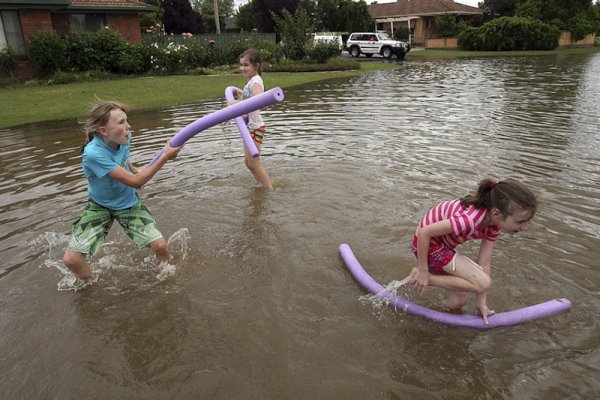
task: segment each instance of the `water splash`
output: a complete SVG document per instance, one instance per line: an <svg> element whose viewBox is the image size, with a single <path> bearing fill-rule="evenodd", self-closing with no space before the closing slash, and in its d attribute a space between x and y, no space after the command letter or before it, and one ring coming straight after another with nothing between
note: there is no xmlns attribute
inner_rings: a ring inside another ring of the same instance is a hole
<svg viewBox="0 0 600 400"><path fill-rule="evenodd" d="M140 262L136 262L134 255L135 251L131 253L123 253L118 242L106 242L102 250L103 254L96 262L92 261L93 275L88 279L84 280L76 278L64 264L62 258L65 249L70 239L69 235L53 232L45 232L29 243L28 246L42 249L44 258L42 266L55 269L60 273L60 279L57 283L57 291L78 291L99 281L102 276L110 272L121 271L156 271L156 279L160 282L176 274L176 262L186 259L188 252L189 232L187 228L181 228L170 236L167 242L173 256L172 262L162 262L157 265L155 255L149 255Z"/></svg>
<svg viewBox="0 0 600 400"><path fill-rule="evenodd" d="M398 290L402 287L407 285L402 282L395 280L388 284L379 292L375 294L364 295L359 297L359 301L364 305L371 306L374 314L379 321L385 317L385 311L391 303L388 299L390 297L385 295L390 294L394 296L398 295ZM402 296L406 298L405 293L402 293Z"/></svg>

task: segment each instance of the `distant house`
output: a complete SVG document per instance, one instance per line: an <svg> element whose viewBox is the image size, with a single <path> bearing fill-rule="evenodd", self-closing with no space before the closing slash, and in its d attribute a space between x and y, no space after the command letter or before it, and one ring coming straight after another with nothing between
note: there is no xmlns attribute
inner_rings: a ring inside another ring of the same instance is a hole
<svg viewBox="0 0 600 400"><path fill-rule="evenodd" d="M128 43L142 44L142 40L140 28L139 14L154 11L154 7L140 1L130 0L0 0L0 49L8 47L20 58L14 74L19 77L25 77L32 76L34 72L27 59L28 51L28 39L32 34L46 30L52 30L62 35L66 35L74 31L82 31L93 32L107 26L119 32Z"/></svg>
<svg viewBox="0 0 600 400"><path fill-rule="evenodd" d="M426 39L436 36L435 17L448 14L457 16L468 22L478 21L483 15L484 11L478 8L456 3L451 0L397 0L396 2L380 4L372 4L368 6L369 13L376 23L378 30L384 30L391 34L396 30L400 28L410 28L411 42L416 45L424 45Z"/></svg>

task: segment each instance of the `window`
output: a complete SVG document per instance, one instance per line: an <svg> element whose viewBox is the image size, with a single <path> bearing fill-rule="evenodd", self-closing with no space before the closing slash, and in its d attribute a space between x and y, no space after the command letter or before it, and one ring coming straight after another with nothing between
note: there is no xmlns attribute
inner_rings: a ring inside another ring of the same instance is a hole
<svg viewBox="0 0 600 400"><path fill-rule="evenodd" d="M105 26L105 19L103 14L70 14L70 21L71 31L76 32L96 32L101 29Z"/></svg>
<svg viewBox="0 0 600 400"><path fill-rule="evenodd" d="M15 55L20 56L26 56L26 49L20 26L19 17L17 11L12 11L2 10L0 13L0 49L8 47L12 50Z"/></svg>

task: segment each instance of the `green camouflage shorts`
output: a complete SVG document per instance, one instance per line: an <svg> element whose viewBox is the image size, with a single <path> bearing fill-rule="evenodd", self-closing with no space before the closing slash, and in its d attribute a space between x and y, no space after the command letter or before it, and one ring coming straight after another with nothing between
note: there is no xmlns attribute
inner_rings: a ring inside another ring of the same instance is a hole
<svg viewBox="0 0 600 400"><path fill-rule="evenodd" d="M162 234L157 228L155 218L140 199L133 207L122 210L111 210L97 204L90 200L80 216L73 224L72 234L66 251L71 251L89 255L93 255L101 248L115 218L123 228L139 249L147 246L153 241L162 238Z"/></svg>

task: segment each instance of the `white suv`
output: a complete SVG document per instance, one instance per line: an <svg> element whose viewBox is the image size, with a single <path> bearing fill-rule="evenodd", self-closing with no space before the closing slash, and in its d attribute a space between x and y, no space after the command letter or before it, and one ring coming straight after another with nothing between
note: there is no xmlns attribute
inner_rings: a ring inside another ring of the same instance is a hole
<svg viewBox="0 0 600 400"><path fill-rule="evenodd" d="M404 58L406 53L410 51L410 45L406 42L402 41L398 41L392 38L385 32L355 32L350 35L346 43L346 48L352 57L359 57L361 53L366 55L365 56L370 57L374 54L380 54L386 58L391 58L394 54L400 59Z"/></svg>

